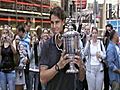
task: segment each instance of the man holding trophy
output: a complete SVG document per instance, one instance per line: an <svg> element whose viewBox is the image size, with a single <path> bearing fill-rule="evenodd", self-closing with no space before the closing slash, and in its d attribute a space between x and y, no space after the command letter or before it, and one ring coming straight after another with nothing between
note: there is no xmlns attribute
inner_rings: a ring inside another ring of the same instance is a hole
<svg viewBox="0 0 120 90"><path fill-rule="evenodd" d="M80 56L80 48L76 49L76 46L79 47L77 46L79 45L75 45L79 42L78 37L75 42L77 41L77 43L73 43L72 40L73 42L75 37L76 38L76 35L73 35L73 33L70 34L73 36L69 36L68 33L65 33L63 27L63 26L65 23L66 16L64 11L59 7L56 7L52 9L50 13L51 27L52 31L54 34L55 35L51 38L45 43L44 44L41 52L40 67L40 77L41 83L46 85L46 90L79 90L79 80L83 81L85 73L84 66L83 62ZM72 30L73 28L71 23L68 28ZM71 47L72 46L74 47Z"/></svg>

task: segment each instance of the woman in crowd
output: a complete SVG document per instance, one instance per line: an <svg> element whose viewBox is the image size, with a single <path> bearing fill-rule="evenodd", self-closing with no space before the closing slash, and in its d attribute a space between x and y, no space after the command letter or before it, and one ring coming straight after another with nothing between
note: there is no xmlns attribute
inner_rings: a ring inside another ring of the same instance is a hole
<svg viewBox="0 0 120 90"><path fill-rule="evenodd" d="M15 35L15 37L13 41L13 42L16 52L15 58L16 62L16 68L15 66L16 74L16 79L15 86L15 90L24 90L24 86L25 82L24 84L25 79L24 81L24 75L23 77L22 72L23 68L19 67L20 61L19 47L20 37L17 35Z"/></svg>
<svg viewBox="0 0 120 90"><path fill-rule="evenodd" d="M41 36L41 38L40 42L43 43L47 41L51 36L51 32L47 29L43 29Z"/></svg>
<svg viewBox="0 0 120 90"><path fill-rule="evenodd" d="M33 90L33 84L34 86L34 90L38 90L39 78L39 73L38 62L38 58L39 54L38 56L39 48L39 44L36 44L39 42L37 36L36 32L32 32L31 35L31 56L30 61L29 74L30 86L30 90Z"/></svg>
<svg viewBox="0 0 120 90"><path fill-rule="evenodd" d="M102 90L104 75L102 62L102 58L103 60L106 56L105 48L104 47L102 41L101 41L97 39L98 33L98 29L93 27L91 32L92 34L91 40L88 40L85 47L84 51L87 56L86 61L87 59L86 66L86 77L88 84L88 90Z"/></svg>
<svg viewBox="0 0 120 90"><path fill-rule="evenodd" d="M8 85L9 90L15 90L15 68L14 55L16 52L13 46L12 39L13 41L12 35L13 35L10 30L9 26L5 25L3 30L2 32L1 43L2 41L1 51L1 55L2 57L0 65L0 79L1 89L3 90L7 90L7 83Z"/></svg>

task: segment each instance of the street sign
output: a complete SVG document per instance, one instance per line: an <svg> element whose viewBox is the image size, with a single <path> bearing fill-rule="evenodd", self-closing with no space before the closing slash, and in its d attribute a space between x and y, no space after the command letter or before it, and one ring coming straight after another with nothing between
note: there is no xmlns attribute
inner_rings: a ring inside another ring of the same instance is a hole
<svg viewBox="0 0 120 90"><path fill-rule="evenodd" d="M107 20L107 24L111 24L113 26L114 30L116 30L118 33L120 37L120 20L116 19L117 20Z"/></svg>

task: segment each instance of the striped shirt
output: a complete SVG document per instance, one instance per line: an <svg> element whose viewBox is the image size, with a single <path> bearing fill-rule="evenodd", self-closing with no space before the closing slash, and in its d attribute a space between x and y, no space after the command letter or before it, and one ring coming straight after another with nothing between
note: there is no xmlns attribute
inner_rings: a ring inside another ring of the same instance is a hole
<svg viewBox="0 0 120 90"><path fill-rule="evenodd" d="M19 43L19 47L20 59L20 66L25 66L24 63L27 58L29 61L30 55L30 39L26 33L25 36L25 37L21 39Z"/></svg>

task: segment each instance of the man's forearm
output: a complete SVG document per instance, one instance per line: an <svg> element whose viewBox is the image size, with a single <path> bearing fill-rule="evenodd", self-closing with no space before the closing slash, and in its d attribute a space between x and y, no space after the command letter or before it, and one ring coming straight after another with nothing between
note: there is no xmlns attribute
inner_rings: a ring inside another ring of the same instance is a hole
<svg viewBox="0 0 120 90"><path fill-rule="evenodd" d="M82 81L84 80L85 76L85 68L86 67L83 66L79 67L79 80Z"/></svg>
<svg viewBox="0 0 120 90"><path fill-rule="evenodd" d="M56 75L58 71L56 71L55 66L55 65L50 69L43 69L45 70L41 69L40 72L40 79L41 83L45 84L49 81Z"/></svg>

